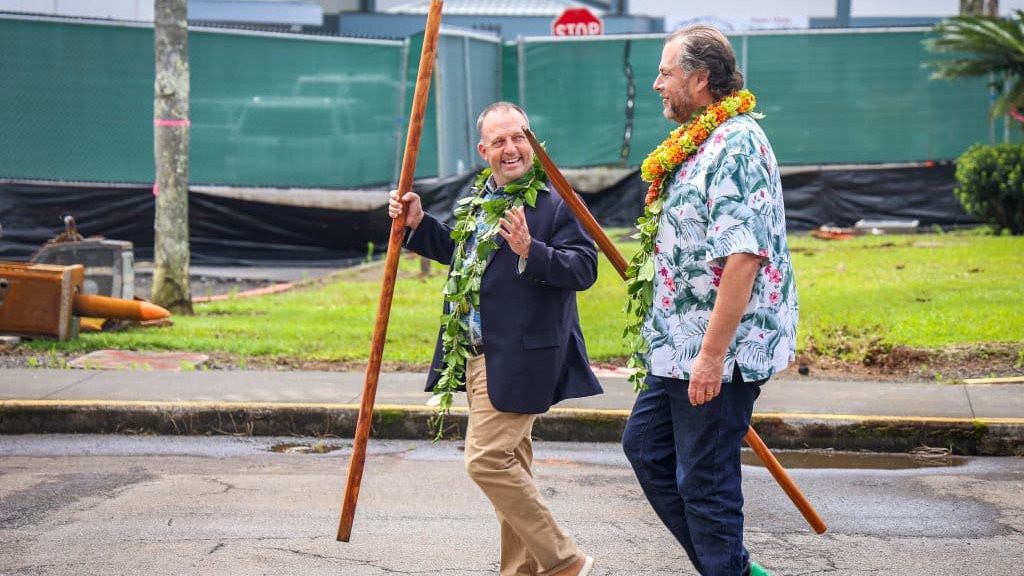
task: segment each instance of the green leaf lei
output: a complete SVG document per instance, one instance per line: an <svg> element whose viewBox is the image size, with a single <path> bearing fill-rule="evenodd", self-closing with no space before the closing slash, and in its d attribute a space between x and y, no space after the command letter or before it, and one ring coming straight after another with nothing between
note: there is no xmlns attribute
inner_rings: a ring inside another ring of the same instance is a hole
<svg viewBox="0 0 1024 576"><path fill-rule="evenodd" d="M627 300L625 305L626 323L623 333L623 340L630 352L626 367L635 370L628 379L633 385L634 391L639 392L646 387L644 380L647 373L645 356L650 347L641 331L648 312L653 307L653 286L655 274L653 257L660 215L664 199L660 194L654 201L647 205L635 224L638 232L631 236L640 241L640 247L631 260L627 268L626 278L627 286Z"/></svg>
<svg viewBox="0 0 1024 576"><path fill-rule="evenodd" d="M476 177L473 194L457 202L454 212L455 224L450 235L456 244L450 275L443 291L446 312L441 316L442 334L443 368L439 369L441 374L429 403L439 410L432 423L438 440L442 437L444 418L450 411L454 394L465 382L466 359L470 358L469 327L463 317L472 307L479 308L481 279L490 255L498 248L496 239L500 228L499 221L509 209L525 205L535 207L539 191L546 188L546 174L536 156L531 169L521 178L504 186L504 194L492 199L484 199L485 186L493 171L488 167ZM486 230L476 238L476 260L464 271L467 240L477 232L477 219L481 211Z"/></svg>

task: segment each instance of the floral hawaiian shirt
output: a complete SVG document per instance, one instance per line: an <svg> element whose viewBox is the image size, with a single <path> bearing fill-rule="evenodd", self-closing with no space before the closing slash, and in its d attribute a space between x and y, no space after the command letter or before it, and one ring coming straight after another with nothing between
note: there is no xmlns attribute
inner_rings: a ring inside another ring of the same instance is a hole
<svg viewBox="0 0 1024 576"><path fill-rule="evenodd" d="M758 254L764 258L753 287L751 298L727 353L723 370L723 381L730 381L737 362L745 381L765 380L794 361L798 310L794 276L787 244L781 182L777 162L764 132L753 118L744 114L723 122L679 169L668 187L659 223L655 249L654 304L642 330L650 348L646 360L650 374L688 380L692 364L698 354L713 310L726 256L738 253Z"/></svg>

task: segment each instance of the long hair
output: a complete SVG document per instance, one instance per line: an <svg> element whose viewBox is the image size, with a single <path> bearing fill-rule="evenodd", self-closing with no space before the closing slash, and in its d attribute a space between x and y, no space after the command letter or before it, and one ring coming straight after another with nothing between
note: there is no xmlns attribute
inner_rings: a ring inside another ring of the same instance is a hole
<svg viewBox="0 0 1024 576"><path fill-rule="evenodd" d="M715 27L704 25L692 25L674 32L666 38L666 43L678 41L681 47L678 64L684 71L705 70L709 73L709 89L714 99L718 100L744 87L744 79L742 74L737 68L735 54L727 38Z"/></svg>

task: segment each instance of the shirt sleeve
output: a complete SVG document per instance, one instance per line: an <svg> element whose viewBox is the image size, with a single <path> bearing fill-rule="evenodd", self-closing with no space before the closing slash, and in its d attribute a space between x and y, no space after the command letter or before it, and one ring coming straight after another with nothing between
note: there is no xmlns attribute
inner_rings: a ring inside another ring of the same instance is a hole
<svg viewBox="0 0 1024 576"><path fill-rule="evenodd" d="M768 188L770 180L764 165L756 159L742 154L734 154L724 158L719 168L712 177L707 190L709 209L706 258L708 262L721 260L732 254L747 253L766 257L769 253L769 241L765 219L759 210L751 207L753 197Z"/></svg>

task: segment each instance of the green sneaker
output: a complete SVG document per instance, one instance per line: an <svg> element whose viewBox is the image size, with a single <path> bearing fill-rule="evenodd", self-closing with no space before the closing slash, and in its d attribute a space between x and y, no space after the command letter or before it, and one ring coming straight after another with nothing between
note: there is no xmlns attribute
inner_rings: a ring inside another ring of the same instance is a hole
<svg viewBox="0 0 1024 576"><path fill-rule="evenodd" d="M763 567L755 562L751 561L750 566L750 576L771 576L771 574Z"/></svg>

